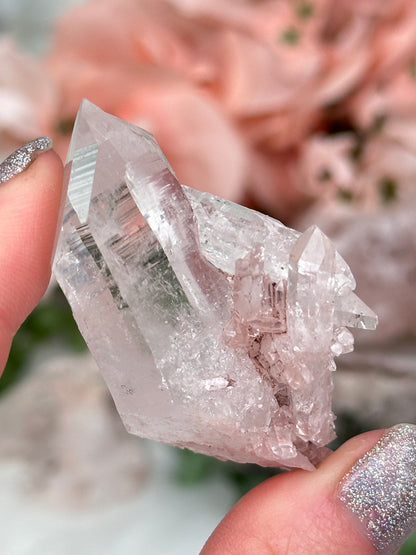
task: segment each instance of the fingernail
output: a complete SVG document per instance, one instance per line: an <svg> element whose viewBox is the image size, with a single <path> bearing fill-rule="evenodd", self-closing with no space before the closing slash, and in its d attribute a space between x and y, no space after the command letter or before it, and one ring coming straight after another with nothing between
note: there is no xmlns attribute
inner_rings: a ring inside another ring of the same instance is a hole
<svg viewBox="0 0 416 555"><path fill-rule="evenodd" d="M0 184L10 179L16 175L22 172L31 165L32 162L43 152L50 150L53 145L52 139L48 137L38 137L15 151L0 164Z"/></svg>
<svg viewBox="0 0 416 555"><path fill-rule="evenodd" d="M416 528L416 425L401 424L389 429L371 449L361 458L354 465L341 481L337 493L342 504L357 517L360 525L377 551L383 555L393 555Z"/></svg>

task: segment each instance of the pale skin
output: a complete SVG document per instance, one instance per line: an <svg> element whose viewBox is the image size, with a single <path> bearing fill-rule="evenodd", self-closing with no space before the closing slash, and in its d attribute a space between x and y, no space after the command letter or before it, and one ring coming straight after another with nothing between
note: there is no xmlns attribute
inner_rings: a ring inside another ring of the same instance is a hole
<svg viewBox="0 0 416 555"><path fill-rule="evenodd" d="M339 481L359 457L372 447L384 432L378 430L360 435L350 440L325 460L315 472L297 471L281 474L265 481L247 494L232 508L210 537L202 551L202 555L269 555L280 554L307 555L375 555L376 551L337 502L335 494ZM0 186L0 236L2 240L0 251L0 367L4 369L13 336L23 321L37 304L48 285L62 194L62 162L52 150L43 154L25 171Z"/></svg>

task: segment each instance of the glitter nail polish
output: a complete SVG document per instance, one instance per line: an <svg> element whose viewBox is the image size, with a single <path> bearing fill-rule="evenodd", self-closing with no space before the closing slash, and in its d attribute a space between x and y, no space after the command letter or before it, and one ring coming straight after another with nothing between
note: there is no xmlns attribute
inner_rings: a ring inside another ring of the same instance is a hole
<svg viewBox="0 0 416 555"><path fill-rule="evenodd" d="M361 458L354 465L341 481L337 493L340 500L358 519L371 542L378 552L383 555L392 555L404 542L410 535L416 527L416 426L409 424L400 424L388 430L374 446Z"/></svg>
<svg viewBox="0 0 416 555"><path fill-rule="evenodd" d="M50 150L52 147L52 139L48 137L38 137L15 151L0 164L0 184L10 179L16 175L22 172L43 152Z"/></svg>

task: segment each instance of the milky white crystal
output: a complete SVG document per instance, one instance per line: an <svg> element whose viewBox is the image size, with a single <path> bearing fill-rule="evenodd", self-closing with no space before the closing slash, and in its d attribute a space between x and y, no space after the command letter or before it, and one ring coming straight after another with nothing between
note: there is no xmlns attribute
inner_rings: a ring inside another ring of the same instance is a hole
<svg viewBox="0 0 416 555"><path fill-rule="evenodd" d="M325 446L334 436L331 400L333 357L352 350L352 336L345 326L374 329L378 318L353 292L355 282L350 270L327 237L316 226L299 233L266 216L214 196L181 186L152 135L103 111L84 100L77 118L66 165L68 192L54 267L55 274L71 305L79 327L105 379L127 431L225 459L269 465L312 469L327 453Z"/></svg>

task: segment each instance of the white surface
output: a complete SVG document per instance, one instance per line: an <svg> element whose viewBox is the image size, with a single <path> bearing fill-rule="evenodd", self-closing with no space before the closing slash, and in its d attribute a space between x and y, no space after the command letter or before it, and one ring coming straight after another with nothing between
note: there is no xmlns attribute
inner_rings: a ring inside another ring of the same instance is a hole
<svg viewBox="0 0 416 555"><path fill-rule="evenodd" d="M150 444L155 463L151 477L139 495L127 502L100 509L84 511L66 511L42 505L19 491L17 484L21 484L24 466L0 464L0 555L197 555L209 535L232 504L233 496L230 487L218 478L199 485L186 487L174 483L172 476L171 450L165 446Z"/></svg>

